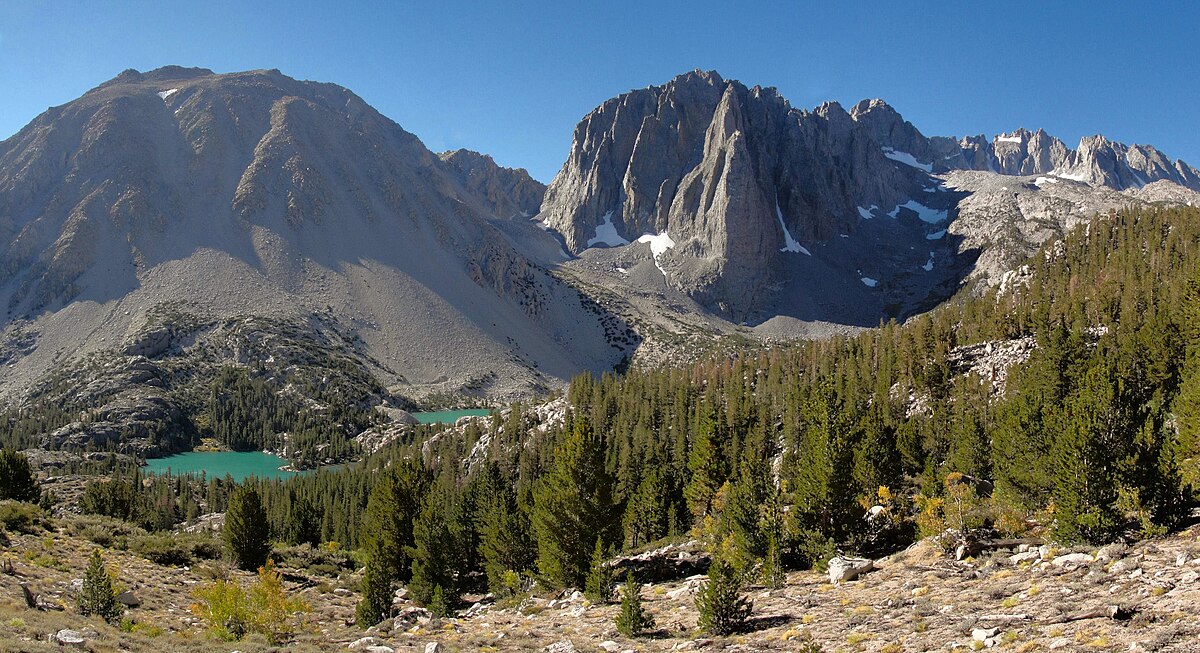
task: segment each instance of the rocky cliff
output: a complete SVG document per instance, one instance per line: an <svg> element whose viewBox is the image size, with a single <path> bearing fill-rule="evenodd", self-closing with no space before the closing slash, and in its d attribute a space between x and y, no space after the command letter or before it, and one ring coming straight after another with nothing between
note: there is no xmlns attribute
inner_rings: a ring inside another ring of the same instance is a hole
<svg viewBox="0 0 1200 653"><path fill-rule="evenodd" d="M1197 170L1148 146L1127 146L1099 137L1084 138L1076 150L1042 131L1019 130L994 137L927 137L882 100L864 100L847 111L833 102L809 111L795 109L772 88L748 87L712 72L693 71L660 86L636 90L604 102L578 124L567 161L548 188L537 220L560 235L572 255L604 248L644 249L666 283L727 320L757 324L779 315L844 324L868 325L928 308L953 293L973 275L993 280L1048 237L1097 212L1128 203L1200 200ZM1022 222L1039 217L1034 230Z"/></svg>

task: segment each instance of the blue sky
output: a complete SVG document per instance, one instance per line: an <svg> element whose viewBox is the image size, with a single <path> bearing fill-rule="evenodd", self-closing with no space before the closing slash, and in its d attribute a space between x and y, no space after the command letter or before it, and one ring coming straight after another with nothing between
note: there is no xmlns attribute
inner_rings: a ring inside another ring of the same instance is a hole
<svg viewBox="0 0 1200 653"><path fill-rule="evenodd" d="M0 139L9 137L47 107L64 103L128 68L147 70L169 64L206 67L220 72L275 67L294 77L345 85L436 150L466 147L492 154L501 164L525 168L547 182L566 159L575 123L601 101L630 89L660 83L694 68L715 69L726 77L777 88L797 107L809 108L829 99L848 105L862 98L883 97L926 134L959 135L1041 127L1074 145L1083 134L1101 133L1121 141L1153 144L1200 167L1200 47L1200 2L1169 2L777 2L407 2L205 1L184 3L163 1L0 0Z"/></svg>

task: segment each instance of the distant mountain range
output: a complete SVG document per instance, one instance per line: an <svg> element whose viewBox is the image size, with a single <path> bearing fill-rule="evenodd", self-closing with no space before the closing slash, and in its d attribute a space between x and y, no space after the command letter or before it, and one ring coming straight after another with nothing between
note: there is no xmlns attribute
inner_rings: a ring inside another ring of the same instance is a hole
<svg viewBox="0 0 1200 653"><path fill-rule="evenodd" d="M1149 202L1200 203L1200 172L1155 150L1089 136L1074 150L1041 131L961 138L926 137L881 100L796 110L772 88L748 87L699 70L604 102L578 124L565 166L548 187L479 153L462 150L438 155L343 87L294 80L274 70L216 75L209 70L168 67L145 73L129 70L70 103L50 109L0 146L0 365L0 397L13 405L41 393L68 368L81 388L90 380L87 360L173 360L176 368L201 355L243 365L254 362L227 344L239 320L254 320L256 339L273 330L334 348L388 389L371 400L397 404L431 395L499 400L541 393L582 371L687 358L712 349L723 334L754 338L792 337L865 327L932 308L968 283L1002 283L1038 245L1100 211ZM170 382L152 391L170 399Z"/></svg>

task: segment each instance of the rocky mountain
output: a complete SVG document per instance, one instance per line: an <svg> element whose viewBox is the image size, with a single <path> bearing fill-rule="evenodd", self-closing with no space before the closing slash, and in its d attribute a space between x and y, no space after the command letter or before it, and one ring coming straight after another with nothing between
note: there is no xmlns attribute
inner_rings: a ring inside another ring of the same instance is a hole
<svg viewBox="0 0 1200 653"><path fill-rule="evenodd" d="M729 321L775 327L780 317L806 322L869 326L889 317L902 317L937 304L974 276L994 282L1044 241L1094 213L1134 202L1200 202L1197 170L1182 161L1172 161L1153 147L1114 143L1102 137L1086 137L1074 151L1041 130L986 137L927 137L882 100L862 101L847 111L834 102L809 111L794 108L772 88L749 87L711 72L694 71L662 85L636 90L602 103L578 124L567 161L549 186L537 220L560 235L571 254L605 263L615 255L600 249L637 250L659 270L661 279L635 280L628 260L612 263L633 286L662 283Z"/></svg>
<svg viewBox="0 0 1200 653"><path fill-rule="evenodd" d="M168 67L145 73L129 70L67 104L49 109L0 147L0 304L5 315L0 354L5 368L0 395L12 402L55 372L98 356L196 356L239 319L260 319L302 341L314 333L401 396L462 392L495 398L527 395L557 384L582 370L608 370L628 354L612 337L625 327L512 246L490 220L534 210L542 188L525 173L500 168L488 157L462 151L438 157L402 128L338 85L293 80L275 70L216 75L209 70ZM172 328L181 308L194 328L144 352L137 346L149 334Z"/></svg>
<svg viewBox="0 0 1200 653"><path fill-rule="evenodd" d="M525 169L502 168L488 155L464 149L441 153L440 158L449 165L461 184L485 202L485 206L491 210L493 216L500 218L530 217L538 212L545 193L545 185L532 178Z"/></svg>

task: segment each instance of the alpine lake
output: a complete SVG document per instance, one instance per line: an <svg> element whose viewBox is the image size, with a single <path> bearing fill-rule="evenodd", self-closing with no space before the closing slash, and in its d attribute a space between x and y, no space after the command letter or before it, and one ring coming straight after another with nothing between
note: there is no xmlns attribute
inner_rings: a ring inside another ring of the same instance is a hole
<svg viewBox="0 0 1200 653"><path fill-rule="evenodd" d="M162 476L169 473L175 476L188 475L223 478L228 474L237 483L250 476L267 479L286 478L299 473L307 473L313 470L298 472L280 469L288 464L287 460L276 455L257 451L242 452L228 451L193 451L160 458L147 459L143 472ZM486 416L491 412L487 409L462 409L444 411L412 413L420 424L432 424L437 423L452 424L458 419L465 416Z"/></svg>

